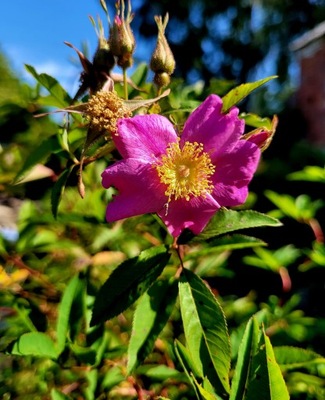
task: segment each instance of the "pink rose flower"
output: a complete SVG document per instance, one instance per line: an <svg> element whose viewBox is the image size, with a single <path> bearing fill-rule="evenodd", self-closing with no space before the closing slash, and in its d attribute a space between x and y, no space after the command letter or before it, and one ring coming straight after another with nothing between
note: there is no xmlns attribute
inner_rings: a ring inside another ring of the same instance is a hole
<svg viewBox="0 0 325 400"><path fill-rule="evenodd" d="M244 121L238 118L238 108L234 107L226 114L221 113L222 101L217 95L210 95L189 117L179 138L171 122L161 115L139 115L132 118L119 119L117 132L113 139L122 159L106 169L102 174L102 183L105 188L115 187L119 192L107 206L106 221L111 222L133 216L149 213L157 213L174 237L179 236L184 229L188 228L195 234L199 234L204 228L211 218L222 206L233 207L244 203L248 194L248 186L257 168L260 156L260 150L256 144L242 139L244 128Z"/></svg>

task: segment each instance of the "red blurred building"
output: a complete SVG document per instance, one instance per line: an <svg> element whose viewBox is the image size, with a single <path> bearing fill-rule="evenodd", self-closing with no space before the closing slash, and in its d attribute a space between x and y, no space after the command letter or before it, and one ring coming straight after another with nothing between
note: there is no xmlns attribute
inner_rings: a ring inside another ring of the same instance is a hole
<svg viewBox="0 0 325 400"><path fill-rule="evenodd" d="M292 49L296 54L300 65L300 84L297 93L297 106L301 111L306 121L308 128L308 140L313 144L325 149L325 21L309 31L293 42Z"/></svg>

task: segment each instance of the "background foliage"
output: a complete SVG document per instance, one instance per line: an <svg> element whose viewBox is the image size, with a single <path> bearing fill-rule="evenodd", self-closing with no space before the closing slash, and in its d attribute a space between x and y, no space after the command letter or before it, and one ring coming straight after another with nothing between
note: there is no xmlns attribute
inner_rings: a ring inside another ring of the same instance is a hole
<svg viewBox="0 0 325 400"><path fill-rule="evenodd" d="M254 106L254 112L260 112L262 106L269 110L279 112L288 95L296 84L292 79L292 70L294 59L294 55L290 50L291 41L324 20L325 16L325 5L323 1L300 0L296 1L260 1L256 2L239 0L224 2L216 2L212 0L199 1L195 0L178 2L177 7L173 10L173 2L169 0L142 2L138 11L139 18L135 23L139 30L140 35L152 40L155 36L155 27L153 15L163 15L168 11L171 15L167 33L172 50L177 56L176 75L192 82L202 78L206 83L213 78L221 78L229 80L234 80L238 83L253 81L267 75L278 75L279 79L275 82L271 93L275 91L278 95L270 101L270 91L264 88L268 95L261 104L262 96Z"/></svg>

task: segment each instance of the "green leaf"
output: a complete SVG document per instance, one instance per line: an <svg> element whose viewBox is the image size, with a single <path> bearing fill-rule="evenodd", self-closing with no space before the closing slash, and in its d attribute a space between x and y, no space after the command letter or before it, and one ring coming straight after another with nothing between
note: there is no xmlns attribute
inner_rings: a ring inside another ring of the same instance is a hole
<svg viewBox="0 0 325 400"><path fill-rule="evenodd" d="M200 376L200 373L195 364L194 364L190 354L186 347L180 342L176 339L174 342L174 345L175 353L182 366L185 373L196 394L197 398L200 399L199 393L196 384L194 376Z"/></svg>
<svg viewBox="0 0 325 400"><path fill-rule="evenodd" d="M107 370L103 376L103 379L100 386L102 391L104 390L107 391L122 382L126 382L126 377L122 372L122 368L124 372L124 368L121 365L115 366L114 365L107 369Z"/></svg>
<svg viewBox="0 0 325 400"><path fill-rule="evenodd" d="M146 63L141 63L132 74L131 79L134 84L137 88L143 87L144 83L145 84L148 73L148 67ZM138 90L132 87L131 87L129 91L129 97L133 99L133 96L138 94Z"/></svg>
<svg viewBox="0 0 325 400"><path fill-rule="evenodd" d="M230 236L224 236L216 239L211 242L209 247L205 247L197 251L192 251L185 256L185 260L193 259L207 255L212 254L216 254L225 251L230 251L238 249L251 248L263 246L268 245L263 241L256 238L237 234Z"/></svg>
<svg viewBox="0 0 325 400"><path fill-rule="evenodd" d="M306 250L306 254L307 254L311 261L310 263L306 263L306 262L300 266L300 270L307 270L315 266L320 266L325 267L325 247L323 243L318 242L314 242L313 244L313 248L310 250Z"/></svg>
<svg viewBox="0 0 325 400"><path fill-rule="evenodd" d="M267 226L271 226L275 227L283 224L276 219L264 214L251 210L238 211L221 208L214 216L203 231L198 236L194 236L191 232L185 231L181 234L178 240L178 244L184 244L190 241L196 242L201 241L205 241L214 237L230 232L243 229Z"/></svg>
<svg viewBox="0 0 325 400"><path fill-rule="evenodd" d="M34 67L26 64L25 67L30 74L45 88L47 89L52 96L53 102L52 106L57 107L65 107L70 104L72 99L68 94L62 87L57 80L49 75L44 73L38 74Z"/></svg>
<svg viewBox="0 0 325 400"><path fill-rule="evenodd" d="M279 366L276 362L272 346L269 339L266 335L263 328L262 330L257 351L252 360L250 379L248 383L247 392L245 399L250 400L288 400L290 399L288 391Z"/></svg>
<svg viewBox="0 0 325 400"><path fill-rule="evenodd" d="M188 349L180 342L176 339L174 343L175 351L176 354L178 358L181 363L184 370L187 374L190 381L191 380L190 375L190 371L194 376L198 377L202 374L201 373L197 366L193 361L190 354Z"/></svg>
<svg viewBox="0 0 325 400"><path fill-rule="evenodd" d="M230 109L230 108L238 103L246 97L252 92L258 88L271 80L276 78L276 76L271 76L254 82L242 84L237 87L233 89L229 92L222 98L223 102L222 113L227 113Z"/></svg>
<svg viewBox="0 0 325 400"><path fill-rule="evenodd" d="M67 181L74 166L73 166L68 169L66 169L62 172L60 176L53 186L51 194L51 208L53 216L56 220L57 217L59 204L63 195Z"/></svg>
<svg viewBox="0 0 325 400"><path fill-rule="evenodd" d="M286 267L294 262L300 255L300 251L292 245L288 245L283 247L276 250L271 251L267 249L262 248L258 248L254 249L256 256L247 256L243 257L244 263L260 268L272 271L278 273L281 268Z"/></svg>
<svg viewBox="0 0 325 400"><path fill-rule="evenodd" d="M56 389L52 389L51 392L51 399L54 400L70 400L70 398L63 393L59 391Z"/></svg>
<svg viewBox="0 0 325 400"><path fill-rule="evenodd" d="M220 398L213 394L208 391L204 388L194 379L195 384L199 392L202 399L205 400L219 400Z"/></svg>
<svg viewBox="0 0 325 400"><path fill-rule="evenodd" d="M143 295L136 308L134 316L133 326L128 351L128 363L127 370L129 374L149 355L159 334L167 322L174 307L178 293L177 288L177 283L164 280L159 280L152 285L147 292Z"/></svg>
<svg viewBox="0 0 325 400"><path fill-rule="evenodd" d="M56 332L57 332L57 350L59 354L64 350L65 345L69 328L69 324L72 306L73 302L83 283L78 276L74 276L70 281L65 290L61 301L58 310L58 316Z"/></svg>
<svg viewBox="0 0 325 400"><path fill-rule="evenodd" d="M170 255L165 246L158 246L144 251L138 256L124 262L115 269L108 279L100 289L96 297L92 316L91 325L94 325L116 316L122 312L135 302L151 285L159 276L168 262Z"/></svg>
<svg viewBox="0 0 325 400"><path fill-rule="evenodd" d="M175 368L172 368L162 364L161 365L153 364L146 364L142 366L140 366L137 370L137 374L142 376L143 374L153 380L164 381L168 379L172 379L180 381L184 381L184 379L187 383L186 375L182 372L177 371Z"/></svg>
<svg viewBox="0 0 325 400"><path fill-rule="evenodd" d="M25 161L21 169L16 176L13 183L15 184L19 184L21 180L22 180L32 167L39 163L44 164L45 162L51 154L60 151L61 147L58 138L55 136L51 136L51 137L42 142L38 147L36 147L34 151L32 151Z"/></svg>
<svg viewBox="0 0 325 400"><path fill-rule="evenodd" d="M59 356L55 347L55 344L49 336L42 332L30 332L22 335L15 343L12 350L12 354L24 356L29 355L37 357L43 357L55 359Z"/></svg>
<svg viewBox="0 0 325 400"><path fill-rule="evenodd" d="M95 400L95 393L98 383L98 379L99 371L96 369L90 369L85 376L86 383L84 390L85 400Z"/></svg>
<svg viewBox="0 0 325 400"><path fill-rule="evenodd" d="M325 183L325 169L324 167L314 166L307 166L301 171L294 172L288 175L288 179L291 180L299 180L315 182Z"/></svg>
<svg viewBox="0 0 325 400"><path fill-rule="evenodd" d="M58 239L57 234L50 230L45 229L41 229L43 230L31 231L29 232L29 236L26 242L24 247L23 248L25 252L28 249L35 252L44 251L44 247L45 248L49 245L53 245L57 240ZM18 246L19 250L22 250L22 246Z"/></svg>
<svg viewBox="0 0 325 400"><path fill-rule="evenodd" d="M189 270L183 269L179 285L180 305L187 347L188 348L192 359L200 373L201 378L207 377L214 386L217 392L222 396L230 391L229 381L230 359L230 342L225 317L223 312L215 297L202 280Z"/></svg>
<svg viewBox="0 0 325 400"><path fill-rule="evenodd" d="M325 366L325 358L322 356L310 350L289 346L279 346L274 348L274 352L277 362L280 366L282 370L290 370L300 368L308 368L312 366L316 366L321 364Z"/></svg>
<svg viewBox="0 0 325 400"><path fill-rule="evenodd" d="M309 220L314 217L318 209L323 206L323 202L320 200L312 201L310 197L304 194L300 195L296 198L286 194L279 194L275 192L269 190L265 192L266 197L278 207L284 215L288 216L299 221Z"/></svg>
<svg viewBox="0 0 325 400"><path fill-rule="evenodd" d="M245 394L250 375L252 359L257 350L258 340L259 336L259 332L258 323L254 317L248 321L242 341L239 348L238 357L233 380L232 381L230 399L228 400L241 400L245 398Z"/></svg>
<svg viewBox="0 0 325 400"><path fill-rule="evenodd" d="M79 346L79 345L72 343L69 347L78 360L83 364L94 365L96 362L96 358L97 354L95 349L92 349L88 347Z"/></svg>
<svg viewBox="0 0 325 400"><path fill-rule="evenodd" d="M258 115L250 113L240 113L240 118L245 120L245 124L251 126L255 128L264 128L267 130L272 130L273 126L272 125L272 120L269 118L265 117L261 117Z"/></svg>

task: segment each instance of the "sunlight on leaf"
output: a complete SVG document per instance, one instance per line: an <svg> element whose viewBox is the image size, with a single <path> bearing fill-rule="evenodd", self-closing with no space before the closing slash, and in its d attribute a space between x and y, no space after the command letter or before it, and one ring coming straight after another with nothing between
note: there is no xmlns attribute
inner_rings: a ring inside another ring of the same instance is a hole
<svg viewBox="0 0 325 400"><path fill-rule="evenodd" d="M264 226L272 226L277 227L282 225L282 223L276 219L264 214L251 210L238 211L221 208L214 216L199 236L194 236L191 232L185 231L181 234L178 240L178 243L182 244L190 241L197 242L209 239L230 232L242 229L259 227Z"/></svg>
<svg viewBox="0 0 325 400"><path fill-rule="evenodd" d="M164 280L159 280L153 284L149 290L143 295L136 308L134 317L132 330L128 352L128 374L148 356L152 350L155 341L169 318L174 306L178 292L176 282L171 282Z"/></svg>
<svg viewBox="0 0 325 400"><path fill-rule="evenodd" d="M267 400L288 400L290 399L288 391L279 366L276 361L270 340L262 328L256 353L253 356L251 364L249 380L247 387L247 398L253 400L260 400L261 398Z"/></svg>
<svg viewBox="0 0 325 400"><path fill-rule="evenodd" d="M58 138L56 136L52 136L44 141L38 146L35 147L34 151L32 151L25 161L21 169L17 174L14 180L13 184L19 184L26 176L34 166L40 163L43 164L45 163L50 155L60 150L61 148Z"/></svg>
<svg viewBox="0 0 325 400"><path fill-rule="evenodd" d="M162 272L170 257L170 255L165 246L158 246L144 251L137 257L125 261L116 268L104 284L100 289L96 297L92 315L91 325L95 325L106 320L118 315L126 309L132 304L149 288Z"/></svg>
<svg viewBox="0 0 325 400"><path fill-rule="evenodd" d="M258 343L259 331L257 322L255 318L251 318L246 326L244 335L241 343L239 349L237 361L234 376L232 381L231 390L230 400L240 400L244 398L245 393L249 379L251 368L251 364L253 356L256 352Z"/></svg>
<svg viewBox="0 0 325 400"><path fill-rule="evenodd" d="M42 332L30 332L22 335L17 341L14 345L12 350L12 354L17 355L30 355L36 357L43 357L55 359L59 356L55 347L55 344L48 335Z"/></svg>
<svg viewBox="0 0 325 400"><path fill-rule="evenodd" d="M57 107L64 107L70 104L72 100L68 94L59 83L56 79L45 73L38 74L34 67L26 64L25 67L30 74L44 87L46 88L53 97L53 102L52 106Z"/></svg>
<svg viewBox="0 0 325 400"><path fill-rule="evenodd" d="M230 389L229 384L230 354L230 342L225 317L221 307L212 293L200 278L188 270L183 269L179 286L179 291L181 312L184 328L186 341L191 357L199 370L201 377L207 376L209 380L220 393L229 393Z"/></svg>
<svg viewBox="0 0 325 400"><path fill-rule="evenodd" d="M273 79L277 78L277 76L271 76L254 82L242 84L233 89L229 92L222 98L223 102L222 113L226 113L229 111L231 107L237 104L246 97L252 92L261 86Z"/></svg>

